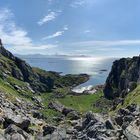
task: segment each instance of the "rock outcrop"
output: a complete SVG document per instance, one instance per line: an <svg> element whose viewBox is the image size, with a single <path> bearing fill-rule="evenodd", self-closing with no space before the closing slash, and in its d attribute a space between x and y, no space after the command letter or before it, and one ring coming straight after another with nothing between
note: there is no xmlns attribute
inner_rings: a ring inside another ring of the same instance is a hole
<svg viewBox="0 0 140 140"><path fill-rule="evenodd" d="M51 91L53 88L58 87L63 87L68 86L66 87L76 86L82 83L87 81L89 78L90 77L86 74L74 75L67 75L61 76L59 73L55 72L48 71L42 70L38 68L34 68L32 67L23 60L15 56L1 45L0 46L0 77L4 79L8 78L9 76L13 77L18 80L25 82L26 82L30 85L29 86L33 92L44 92ZM13 84L12 86L14 86Z"/></svg>
<svg viewBox="0 0 140 140"><path fill-rule="evenodd" d="M127 58L123 58L119 60L116 60L113 64L111 71L106 81L105 87L104 90L104 94L106 98L110 99L114 99L118 97L124 98L128 93L129 92L135 89L137 85L140 81L140 55L139 57Z"/></svg>

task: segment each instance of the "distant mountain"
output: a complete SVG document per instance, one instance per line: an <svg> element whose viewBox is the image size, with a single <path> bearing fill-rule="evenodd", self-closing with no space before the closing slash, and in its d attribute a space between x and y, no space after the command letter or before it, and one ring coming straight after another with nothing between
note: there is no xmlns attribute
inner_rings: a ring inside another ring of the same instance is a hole
<svg viewBox="0 0 140 140"><path fill-rule="evenodd" d="M83 55L66 55L58 54L50 55L36 54L31 54L25 55L15 54L15 56L22 58L47 58L50 57L48 58L53 57L59 58L58 57L60 58L69 57L91 57L93 56Z"/></svg>

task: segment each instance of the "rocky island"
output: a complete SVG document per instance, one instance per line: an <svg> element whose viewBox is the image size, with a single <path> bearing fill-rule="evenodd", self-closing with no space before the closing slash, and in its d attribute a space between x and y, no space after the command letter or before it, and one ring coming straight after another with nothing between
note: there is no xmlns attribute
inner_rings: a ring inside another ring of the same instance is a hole
<svg viewBox="0 0 140 140"><path fill-rule="evenodd" d="M24 61L15 56L4 48L1 42L0 51L0 126L0 140L89 140L93 139L98 140L140 140L140 87L139 83L140 75L140 57L126 58L121 59L114 62L110 73L106 81L106 84L95 93L93 94L87 94L79 96L71 94L71 88L85 82L89 79L89 76L85 74L75 75L65 75L63 76L56 72L47 71L32 67Z"/></svg>

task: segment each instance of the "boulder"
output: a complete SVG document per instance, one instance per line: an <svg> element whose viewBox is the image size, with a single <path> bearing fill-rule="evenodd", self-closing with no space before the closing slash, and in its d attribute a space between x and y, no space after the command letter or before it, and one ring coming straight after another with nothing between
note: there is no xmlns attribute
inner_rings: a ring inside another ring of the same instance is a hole
<svg viewBox="0 0 140 140"><path fill-rule="evenodd" d="M130 140L140 140L140 118L138 118L138 119L134 121L129 125L128 126L125 130L124 133L127 139Z"/></svg>
<svg viewBox="0 0 140 140"><path fill-rule="evenodd" d="M32 113L34 118L41 119L45 118L44 117L43 114L37 111L33 111Z"/></svg>
<svg viewBox="0 0 140 140"><path fill-rule="evenodd" d="M6 137L10 137L10 140L32 140L32 137L30 135L20 128L14 125L10 125L5 129L5 133L4 131Z"/></svg>
<svg viewBox="0 0 140 140"><path fill-rule="evenodd" d="M63 113L66 117L67 115L67 114L75 110L72 110L74 109L64 107L62 111L62 115Z"/></svg>
<svg viewBox="0 0 140 140"><path fill-rule="evenodd" d="M60 103L54 102L53 101L49 103L48 106L49 109L53 109L59 112L62 112L63 108L63 105L59 104Z"/></svg>
<svg viewBox="0 0 140 140"><path fill-rule="evenodd" d="M30 124L30 120L26 117L21 115L17 115L12 112L6 112L4 119L5 119L4 124L4 128L8 127L10 124L14 124L22 129L27 130Z"/></svg>
<svg viewBox="0 0 140 140"><path fill-rule="evenodd" d="M53 126L45 125L47 126L43 126L43 136L50 134L52 134L55 130L56 128Z"/></svg>
<svg viewBox="0 0 140 140"><path fill-rule="evenodd" d="M71 120L75 120L80 119L80 117L79 113L75 111L71 111L71 112L67 114L67 117Z"/></svg>
<svg viewBox="0 0 140 140"><path fill-rule="evenodd" d="M114 130L115 129L113 124L111 120L109 119L105 121L105 125L107 129L113 129Z"/></svg>

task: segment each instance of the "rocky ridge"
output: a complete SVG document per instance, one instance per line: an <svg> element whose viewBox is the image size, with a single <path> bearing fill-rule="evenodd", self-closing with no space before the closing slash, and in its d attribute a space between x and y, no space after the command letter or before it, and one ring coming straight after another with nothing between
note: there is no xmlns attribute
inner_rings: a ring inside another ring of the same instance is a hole
<svg viewBox="0 0 140 140"><path fill-rule="evenodd" d="M106 98L110 99L114 99L119 97L124 98L125 98L127 94L131 91L132 91L136 88L140 81L140 56L136 57L130 58L123 58L119 60L116 60L113 64L111 71L106 81L105 87L104 90L104 94Z"/></svg>
<svg viewBox="0 0 140 140"><path fill-rule="evenodd" d="M12 103L6 96L6 94L1 92L0 95L0 100L1 104L0 109L0 139L5 140L60 140L64 139L81 140L88 140L92 139L101 140L140 140L140 107L134 104L127 107L123 109L119 109L117 113L112 117L95 113L89 112L82 116L79 114L72 113L69 121L70 125L65 125L65 119L64 117L58 125L54 125L48 124L42 114L38 111L42 108L37 106L30 102L20 98L16 98L16 102ZM65 108L66 115L71 112L75 112L72 110L68 110L68 113Z"/></svg>

